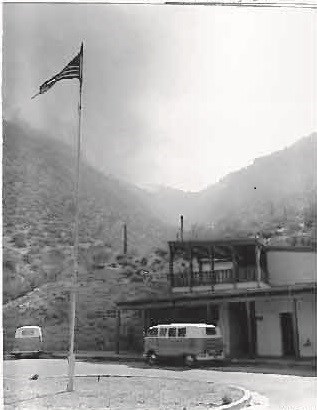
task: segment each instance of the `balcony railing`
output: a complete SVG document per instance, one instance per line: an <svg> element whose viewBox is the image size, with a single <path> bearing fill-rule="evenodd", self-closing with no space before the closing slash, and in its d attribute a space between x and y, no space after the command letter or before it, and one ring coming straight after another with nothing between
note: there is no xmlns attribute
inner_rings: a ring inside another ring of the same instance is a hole
<svg viewBox="0 0 317 410"><path fill-rule="evenodd" d="M240 267L237 274L231 269L227 269L211 271L193 272L191 276L189 271L174 273L173 278L173 287L214 286L220 284L231 284L243 282L248 282L257 281L257 273L255 268L246 268ZM265 276L262 274L261 280L265 280Z"/></svg>

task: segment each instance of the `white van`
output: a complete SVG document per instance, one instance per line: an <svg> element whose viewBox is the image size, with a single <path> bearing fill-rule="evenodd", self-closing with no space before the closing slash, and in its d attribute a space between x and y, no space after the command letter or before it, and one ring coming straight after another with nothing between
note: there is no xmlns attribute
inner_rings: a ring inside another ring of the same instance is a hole
<svg viewBox="0 0 317 410"><path fill-rule="evenodd" d="M43 350L43 339L41 327L37 326L23 326L16 329L13 350L12 348L11 354L18 358L24 355L36 357L39 357Z"/></svg>
<svg viewBox="0 0 317 410"><path fill-rule="evenodd" d="M224 353L223 338L220 329L216 326L207 324L181 323L175 323L173 324L152 326L148 330L144 339L144 358L150 364L154 364L160 358L174 357L175 358L182 358L187 366L192 366L195 362L208 360L213 361L224 361Z"/></svg>

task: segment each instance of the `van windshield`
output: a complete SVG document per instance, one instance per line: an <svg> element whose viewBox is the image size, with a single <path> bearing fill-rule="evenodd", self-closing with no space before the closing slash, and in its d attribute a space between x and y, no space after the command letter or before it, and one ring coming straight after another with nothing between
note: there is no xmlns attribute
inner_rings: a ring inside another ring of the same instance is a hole
<svg viewBox="0 0 317 410"><path fill-rule="evenodd" d="M150 328L149 330L148 328L147 335L148 336L157 336L158 334L158 328Z"/></svg>

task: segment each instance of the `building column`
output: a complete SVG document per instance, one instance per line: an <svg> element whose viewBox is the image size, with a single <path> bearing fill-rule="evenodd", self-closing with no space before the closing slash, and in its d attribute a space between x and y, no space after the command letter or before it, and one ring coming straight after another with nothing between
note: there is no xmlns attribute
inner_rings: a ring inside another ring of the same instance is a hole
<svg viewBox="0 0 317 410"><path fill-rule="evenodd" d="M256 245L255 248L256 270L256 276L257 286L258 288L261 287L262 273L260 261L261 253L261 247L258 245Z"/></svg>
<svg viewBox="0 0 317 410"><path fill-rule="evenodd" d="M254 303L253 306L251 301L246 301L248 302L245 302L247 317L247 326L248 346L248 353L251 358L255 357L256 352L255 339L255 335L256 329L254 328L255 324L255 320Z"/></svg>
<svg viewBox="0 0 317 410"><path fill-rule="evenodd" d="M147 330L149 326L151 326L150 320L149 309L148 311L145 307L141 312L142 312L142 325L143 331L145 331Z"/></svg>
<svg viewBox="0 0 317 410"><path fill-rule="evenodd" d="M120 334L121 318L121 314L120 309L117 309L116 314L116 353L119 354L120 352Z"/></svg>
<svg viewBox="0 0 317 410"><path fill-rule="evenodd" d="M170 283L171 287L174 287L174 272L173 268L174 258L174 250L172 246L170 246L170 250L169 265L169 271Z"/></svg>
<svg viewBox="0 0 317 410"><path fill-rule="evenodd" d="M211 303L207 303L206 306L206 320L209 325L211 323L211 319L212 315L211 316L212 309L212 305Z"/></svg>
<svg viewBox="0 0 317 410"><path fill-rule="evenodd" d="M219 320L218 325L220 328L222 332L223 339L224 345L224 351L225 357L229 357L230 355L230 332L229 311L229 303L227 302L222 302L219 306Z"/></svg>
<svg viewBox="0 0 317 410"><path fill-rule="evenodd" d="M293 302L293 323L294 341L295 358L300 358L299 338L298 319L298 312L297 301L294 297Z"/></svg>

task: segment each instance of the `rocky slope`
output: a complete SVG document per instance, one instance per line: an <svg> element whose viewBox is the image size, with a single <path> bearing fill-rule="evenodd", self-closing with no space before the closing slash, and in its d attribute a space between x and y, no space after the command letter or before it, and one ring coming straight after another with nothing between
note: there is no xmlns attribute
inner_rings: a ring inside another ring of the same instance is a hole
<svg viewBox="0 0 317 410"><path fill-rule="evenodd" d="M53 279L70 264L73 241L74 207L74 159L70 148L20 124L5 123L4 128L3 161L3 227L4 271L3 278L5 302L15 297L20 296L37 286ZM154 215L148 205L141 201L137 188L111 177L107 177L82 161L81 171L79 227L81 249L103 247L113 253L122 250L123 234L123 223L128 225L128 250L133 253L145 253L159 246L164 246L169 236L169 228Z"/></svg>
<svg viewBox="0 0 317 410"><path fill-rule="evenodd" d="M75 345L78 350L114 350L116 346L116 301L140 297L148 297L169 292L166 277L167 262L166 253L158 251L149 258L141 258L130 256L125 258L119 254L109 259L104 268L96 269L90 266L81 267L77 283L76 336ZM45 343L45 351L67 350L69 339L69 293L71 285L71 279L70 272L64 271L57 276L55 281L44 284L24 295L5 304L3 309L4 317L4 350L10 351L12 344L16 327L24 325L38 325L42 327ZM120 344L122 349L130 348L140 350L140 335L143 330L142 318L137 312L127 311L122 315Z"/></svg>

